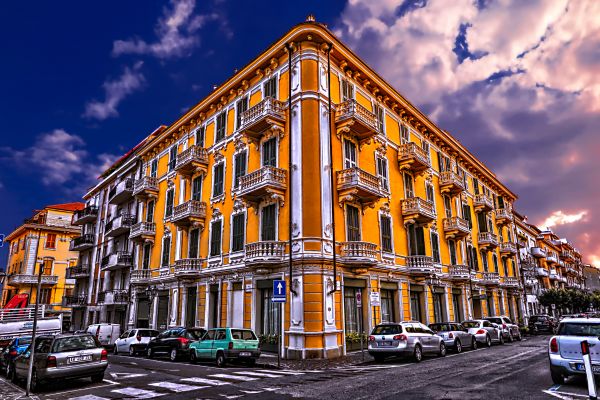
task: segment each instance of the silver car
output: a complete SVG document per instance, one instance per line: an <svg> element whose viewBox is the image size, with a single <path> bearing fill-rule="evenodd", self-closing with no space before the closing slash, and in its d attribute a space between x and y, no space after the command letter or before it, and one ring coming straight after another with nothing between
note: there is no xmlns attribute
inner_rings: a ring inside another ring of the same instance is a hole
<svg viewBox="0 0 600 400"><path fill-rule="evenodd" d="M158 330L146 329L132 329L123 333L115 342L113 349L114 354L127 353L131 356L134 356L139 353L145 353L148 344L150 340L158 336L159 334Z"/></svg>
<svg viewBox="0 0 600 400"><path fill-rule="evenodd" d="M420 362L424 354L436 354L442 357L446 355L446 346L441 337L436 335L433 331L423 324L416 321L405 321L400 323L386 323L377 325L372 331L368 339L368 351L370 355L374 357L377 362L383 361L386 357L391 356L412 357L416 362Z"/></svg>
<svg viewBox="0 0 600 400"><path fill-rule="evenodd" d="M43 383L55 380L87 377L91 377L92 382L101 382L104 378L104 373L108 365L107 350L103 348L95 337L90 334L76 334L72 335L40 336L36 338L35 344L34 361L31 385L32 391L37 391ZM13 363L14 368L10 368L8 376L14 383L27 378L29 362L31 354L29 349L22 354L16 357Z"/></svg>
<svg viewBox="0 0 600 400"><path fill-rule="evenodd" d="M469 348L473 350L477 350L477 341L472 333L466 328L459 323L453 322L445 322L443 323L438 323L430 324L429 328L442 338L447 348L452 348L455 352L460 353L462 352L463 348Z"/></svg>
<svg viewBox="0 0 600 400"><path fill-rule="evenodd" d="M513 323L512 322L509 317L505 316L494 316L490 317L483 318L489 321L498 325L502 329L502 333L505 339L512 343L515 339L519 341L522 339L520 331L519 326Z"/></svg>
<svg viewBox="0 0 600 400"><path fill-rule="evenodd" d="M474 335L476 341L488 347L491 347L492 343L498 343L502 345L504 344L504 337L501 328L496 324L484 319L477 319L473 320L468 320L461 323L464 327L468 329L468 332Z"/></svg>

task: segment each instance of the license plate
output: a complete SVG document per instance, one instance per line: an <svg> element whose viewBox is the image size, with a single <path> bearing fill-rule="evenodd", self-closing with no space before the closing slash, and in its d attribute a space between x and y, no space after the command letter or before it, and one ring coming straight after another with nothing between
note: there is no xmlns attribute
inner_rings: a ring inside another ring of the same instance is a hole
<svg viewBox="0 0 600 400"><path fill-rule="evenodd" d="M600 374L600 365L592 365L592 372L596 374ZM580 371L585 371L585 367L584 364L577 364L576 368Z"/></svg>
<svg viewBox="0 0 600 400"><path fill-rule="evenodd" d="M251 356L251 352L240 352L240 356L247 357Z"/></svg>
<svg viewBox="0 0 600 400"><path fill-rule="evenodd" d="M383 346L391 346L392 344L392 342L390 341L384 341L380 342L380 345Z"/></svg>
<svg viewBox="0 0 600 400"><path fill-rule="evenodd" d="M85 355L81 356L67 357L67 362L68 364L85 362L90 361L92 361L92 356L90 355Z"/></svg>

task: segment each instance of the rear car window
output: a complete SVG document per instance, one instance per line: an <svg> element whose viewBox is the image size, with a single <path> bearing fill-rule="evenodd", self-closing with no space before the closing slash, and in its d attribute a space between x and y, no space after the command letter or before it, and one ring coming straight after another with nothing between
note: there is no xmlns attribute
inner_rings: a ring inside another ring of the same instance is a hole
<svg viewBox="0 0 600 400"><path fill-rule="evenodd" d="M500 325L504 323L503 322L501 318L487 318L485 319L493 323L500 324Z"/></svg>
<svg viewBox="0 0 600 400"><path fill-rule="evenodd" d="M585 322L581 323L569 322L564 322L559 325L558 335L569 336L579 336L600 337L600 324L596 323L589 323Z"/></svg>
<svg viewBox="0 0 600 400"><path fill-rule="evenodd" d="M466 328L478 328L479 326L479 322L473 321L465 321L461 324Z"/></svg>
<svg viewBox="0 0 600 400"><path fill-rule="evenodd" d="M73 337L58 338L55 342L52 349L54 353L73 351L86 350L91 349L99 347L93 337L89 336L71 336Z"/></svg>
<svg viewBox="0 0 600 400"><path fill-rule="evenodd" d="M159 335L159 333L158 331L148 330L139 330L138 332L138 336L143 337L155 337Z"/></svg>
<svg viewBox="0 0 600 400"><path fill-rule="evenodd" d="M453 330L455 330L453 326L448 324L430 324L429 326L431 330L432 330L435 332L445 332Z"/></svg>
<svg viewBox="0 0 600 400"><path fill-rule="evenodd" d="M402 327L398 325L383 325L379 326L376 326L373 330L371 334L376 335L383 335L398 334L402 333Z"/></svg>
<svg viewBox="0 0 600 400"><path fill-rule="evenodd" d="M194 330L190 329L189 331L188 329L188 336L193 340L200 340L204 332L203 330Z"/></svg>
<svg viewBox="0 0 600 400"><path fill-rule="evenodd" d="M232 339L241 340L257 340L256 335L255 337L254 333L250 330L231 329L231 335Z"/></svg>

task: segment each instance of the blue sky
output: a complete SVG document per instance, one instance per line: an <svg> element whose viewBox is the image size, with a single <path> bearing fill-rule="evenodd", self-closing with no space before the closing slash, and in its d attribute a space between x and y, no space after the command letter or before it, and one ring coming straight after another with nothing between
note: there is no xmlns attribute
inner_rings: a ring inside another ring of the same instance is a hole
<svg viewBox="0 0 600 400"><path fill-rule="evenodd" d="M169 0L161 1L118 1L3 2L0 6L3 61L0 65L0 121L2 128L0 148L0 233L8 233L35 209L46 204L78 200L103 168L161 124L168 124L248 62L311 12L338 34L343 41L410 100L481 158L520 198L516 206L532 223L551 228L572 240L587 253L587 261L600 262L598 214L600 156L600 81L600 2L593 0L452 0L377 0L277 2L236 2L229 0ZM0 266L6 261L6 251L0 253Z"/></svg>

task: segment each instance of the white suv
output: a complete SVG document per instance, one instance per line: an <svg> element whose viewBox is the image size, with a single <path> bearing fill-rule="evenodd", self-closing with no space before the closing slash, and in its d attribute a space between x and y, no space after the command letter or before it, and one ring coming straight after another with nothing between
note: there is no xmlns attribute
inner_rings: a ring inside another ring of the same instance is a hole
<svg viewBox="0 0 600 400"><path fill-rule="evenodd" d="M501 328L502 334L508 342L513 342L514 339L520 341L522 337L520 331L519 326L511 322L510 318L506 316L495 316L493 317L485 317L484 319L496 324Z"/></svg>

